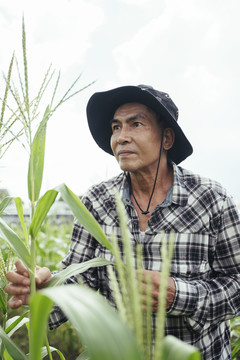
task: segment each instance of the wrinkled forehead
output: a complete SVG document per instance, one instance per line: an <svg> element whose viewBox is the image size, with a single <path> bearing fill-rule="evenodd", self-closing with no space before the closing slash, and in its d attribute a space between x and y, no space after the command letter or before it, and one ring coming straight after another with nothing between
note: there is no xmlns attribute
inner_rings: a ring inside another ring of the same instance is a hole
<svg viewBox="0 0 240 360"><path fill-rule="evenodd" d="M146 113L156 117L157 118L158 118L157 113L153 110L147 106L143 104L135 102L128 102L130 103L125 103L121 105L118 107L117 108L114 113L113 118L117 117L119 114L123 114L126 115L134 112L138 113L142 112L146 112Z"/></svg>

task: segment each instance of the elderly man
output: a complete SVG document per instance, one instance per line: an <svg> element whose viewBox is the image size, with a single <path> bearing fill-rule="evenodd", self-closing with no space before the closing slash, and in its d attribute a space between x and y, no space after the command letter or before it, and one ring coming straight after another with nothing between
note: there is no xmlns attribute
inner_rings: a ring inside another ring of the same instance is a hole
<svg viewBox="0 0 240 360"><path fill-rule="evenodd" d="M161 283L161 261L159 233L163 230L167 233L175 231L175 248L171 268L171 276L168 281L166 334L171 334L199 348L205 360L222 360L231 359L229 319L240 315L240 297L239 284L240 262L240 220L236 206L219 183L192 173L177 165L192 154L192 147L177 122L178 110L168 94L156 90L149 86L139 86L124 86L108 91L94 94L90 99L87 108L87 114L90 130L99 147L116 158L122 171L120 175L90 188L83 198L82 201L98 222L108 237L114 232L121 242L121 234L115 204L115 190L119 189L128 217L128 223L133 245L142 243L145 274L150 275L153 285L153 300ZM112 258L110 252L98 243L79 223L75 223L69 253L63 261L63 267L76 263L86 261L98 256L108 259ZM10 294L14 295L9 304L14 308L28 301L29 283L23 263L17 263L17 272L10 272L7 276L11 282L6 289ZM108 274L105 267L89 269L82 276L83 280L88 286L101 292L107 299L112 300ZM52 278L49 270L40 268L37 272L37 282L40 288ZM66 320L60 310L51 315L51 328L56 327ZM153 317L157 304L153 301ZM74 277L68 283L77 281Z"/></svg>

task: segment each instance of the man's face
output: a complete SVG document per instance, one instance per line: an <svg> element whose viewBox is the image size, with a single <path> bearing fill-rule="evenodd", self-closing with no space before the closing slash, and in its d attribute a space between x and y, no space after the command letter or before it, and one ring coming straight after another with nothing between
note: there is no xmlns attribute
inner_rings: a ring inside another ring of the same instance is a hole
<svg viewBox="0 0 240 360"><path fill-rule="evenodd" d="M158 122L155 113L149 109L144 105L137 103L126 103L118 108L115 113L111 124L112 128L111 147L115 157L123 171L135 172L142 171L147 173L151 172L155 172L160 150L161 138L161 130Z"/></svg>

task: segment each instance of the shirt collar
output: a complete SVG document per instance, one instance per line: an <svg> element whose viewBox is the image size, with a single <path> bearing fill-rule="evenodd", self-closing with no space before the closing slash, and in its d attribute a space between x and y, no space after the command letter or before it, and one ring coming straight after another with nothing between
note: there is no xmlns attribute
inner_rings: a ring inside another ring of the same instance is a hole
<svg viewBox="0 0 240 360"><path fill-rule="evenodd" d="M181 206L185 206L187 204L188 198L188 194L187 190L185 186L184 178L181 167L177 166L176 164L172 163L173 167L173 187L172 202Z"/></svg>
<svg viewBox="0 0 240 360"><path fill-rule="evenodd" d="M177 204L181 206L185 206L188 200L188 197L181 168L176 165L177 164L172 163L173 169L173 183L168 192L165 199L161 205L161 207L166 207L172 204L173 203ZM131 204L130 193L130 189L128 181L126 176L124 176L123 182L121 190L121 194L122 200L125 205L127 205Z"/></svg>
<svg viewBox="0 0 240 360"><path fill-rule="evenodd" d="M121 195L123 203L126 205L127 205L131 204L130 193L130 189L129 182L128 182L126 174L125 175L123 180L122 193Z"/></svg>

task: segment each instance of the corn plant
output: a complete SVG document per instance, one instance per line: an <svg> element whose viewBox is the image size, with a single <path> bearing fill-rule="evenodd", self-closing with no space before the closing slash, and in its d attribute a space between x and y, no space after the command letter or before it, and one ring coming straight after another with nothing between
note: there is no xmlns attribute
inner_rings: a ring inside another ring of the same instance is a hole
<svg viewBox="0 0 240 360"><path fill-rule="evenodd" d="M18 116L14 115L14 114L6 120L5 119L5 112L7 105L7 100L9 92L11 78L13 65L15 56L13 52L8 71L7 78L4 74L3 76L5 83L5 88L4 95L2 99L0 98L2 101L0 120L0 159L2 158L14 140L19 139L19 137L23 134L23 130L20 126L20 130L17 125Z"/></svg>
<svg viewBox="0 0 240 360"><path fill-rule="evenodd" d="M45 144L46 128L48 120L60 105L84 89L83 88L72 93L72 89L79 79L78 77L60 100L54 105L54 101L60 79L60 72L58 75L51 99L44 112L34 136L33 135L33 124L40 115L39 106L43 96L54 74L49 67L38 92L37 96L31 100L29 94L28 72L26 48L26 37L24 20L23 18L22 27L23 73L25 75L22 77L16 57L13 55L11 61L7 77L3 76L6 82L6 87L4 97L2 100L2 108L0 122L0 131L1 149L8 147L16 136L13 136L11 141L3 142L3 138L13 134L11 129L14 124L18 124L21 130L17 135L25 135L26 144L22 143L29 152L28 181L28 193L31 206L31 225L27 227L23 214L23 207L21 198L14 198L19 218L24 234L23 240L0 218L1 223L0 228L1 238L7 241L14 251L22 260L27 267L29 271L31 282L31 292L33 295L36 291L35 281L34 278L36 262L36 252L35 247L36 239L39 229L47 214L47 212L55 199L58 191L47 193L38 204L42 181L44 161ZM3 290L6 282L1 281L1 307L3 314L3 328L8 334L7 319L7 308L6 304L7 296ZM20 91L11 78L14 61L16 62L18 76L20 87ZM0 205L0 216L13 198L5 197ZM13 103L15 101L17 108L15 109L7 101L9 91L12 96ZM4 122L4 116L6 108L11 115L8 120ZM20 318L11 324L11 331L14 326L19 326ZM40 206L45 206L45 202L49 202L47 206L47 211ZM2 279L5 274L5 269L2 265ZM3 341L2 346L1 355L4 352Z"/></svg>
<svg viewBox="0 0 240 360"><path fill-rule="evenodd" d="M62 309L76 330L82 342L86 347L86 352L77 359L106 360L120 360L124 359L139 360L148 360L152 359L171 360L199 359L199 354L196 349L171 337L164 338L163 334L165 314L165 306L166 284L162 286L160 291L159 322L161 326L156 330L161 348L155 347L154 358L151 349L152 338L148 320L151 321L151 303L147 307L146 318L138 317L141 311L135 267L131 264L132 252L127 230L124 224L124 214L120 204L120 200L116 200L121 221L122 234L125 250L126 262L122 262L114 240L109 241L100 226L84 206L76 195L64 184L48 191L40 197L44 163L45 141L47 122L55 110L65 101L77 93L70 94L71 87L55 107L53 103L59 81L58 77L51 100L45 110L33 137L32 123L36 120L38 108L45 89L52 77L48 71L37 96L31 102L29 98L25 27L23 22L22 33L23 42L24 82L18 72L21 86L22 100L15 85L7 85L17 105L17 109L13 113L21 123L24 130L29 148L28 183L28 194L31 206L30 224L26 223L23 213L22 201L18 196L14 199L23 233L22 238L0 218L0 238L6 241L18 257L22 260L29 272L31 294L30 298L29 319L26 313L14 319L8 319L8 324L0 329L0 337L2 341L1 352L6 359L33 360L40 360L47 355L52 360L52 352L56 351L60 359L65 359L62 353L49 345L46 335L48 317L54 302ZM73 264L53 277L46 289L36 292L35 280L36 256L36 239L50 209L59 193L76 218L98 242L107 248L115 255L116 264L99 258L80 264ZM116 302L119 306L119 311L122 315L123 320L101 295L80 285L67 285L61 285L65 279L73 275L86 271L90 266L116 266L122 288L118 287L118 282L112 274L113 284L116 291ZM25 354L11 339L11 333L23 324L29 328L29 353ZM167 258L165 273L163 276L166 281L168 275L171 255L171 243L169 253L163 240L163 258ZM129 290L129 305L124 295L128 290L126 283L126 268L131 275L132 285ZM0 205L0 212L6 208L10 198L5 198ZM139 271L140 270L141 256L137 255ZM144 346L144 334L147 334L147 347ZM148 287L149 299L151 290L150 283ZM170 353L176 346L174 354ZM129 315L133 310L133 317Z"/></svg>

